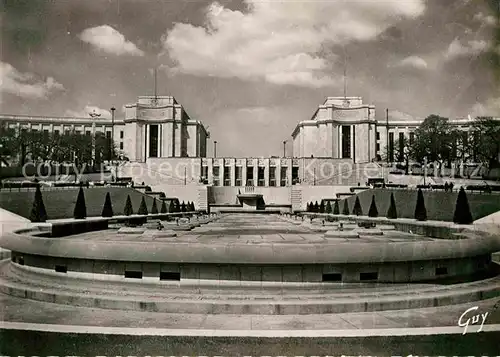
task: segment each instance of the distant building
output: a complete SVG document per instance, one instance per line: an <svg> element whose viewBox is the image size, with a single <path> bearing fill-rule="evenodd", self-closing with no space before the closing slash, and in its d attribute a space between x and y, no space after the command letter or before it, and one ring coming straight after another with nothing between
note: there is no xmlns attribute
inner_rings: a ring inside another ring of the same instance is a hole
<svg viewBox="0 0 500 357"><path fill-rule="evenodd" d="M293 157L315 157L341 159L350 159L357 163L370 162L376 158L375 144L377 123L375 119L375 106L362 103L362 97L328 97L325 101L314 113L311 119L299 122L292 133L293 143Z"/></svg>

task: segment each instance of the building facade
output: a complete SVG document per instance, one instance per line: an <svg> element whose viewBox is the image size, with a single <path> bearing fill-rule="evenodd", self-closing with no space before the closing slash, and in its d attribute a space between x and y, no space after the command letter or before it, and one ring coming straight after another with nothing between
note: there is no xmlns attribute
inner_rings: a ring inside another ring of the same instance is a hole
<svg viewBox="0 0 500 357"><path fill-rule="evenodd" d="M415 136L415 132L422 123L423 123L424 119L402 120L391 120L389 117L388 120L377 121L376 141L375 142L376 160L378 161L382 160L392 162L403 161L402 156L404 149L404 144L406 140L410 145L413 143ZM474 118L470 117L464 118L459 118L451 119L447 122L456 129L464 132L464 136L473 126L474 122Z"/></svg>
<svg viewBox="0 0 500 357"><path fill-rule="evenodd" d="M182 106L171 96L141 96L135 104L125 105L125 144L130 161L145 162L147 158L188 157L206 157L207 139L209 135L201 121L191 119Z"/></svg>
<svg viewBox="0 0 500 357"><path fill-rule="evenodd" d="M323 104L319 106L310 120L299 122L292 133L293 143L293 157L313 157L341 159L349 159L356 163L370 162L376 158L375 145L375 135L377 123L375 119L375 105L364 104L361 97L328 97Z"/></svg>

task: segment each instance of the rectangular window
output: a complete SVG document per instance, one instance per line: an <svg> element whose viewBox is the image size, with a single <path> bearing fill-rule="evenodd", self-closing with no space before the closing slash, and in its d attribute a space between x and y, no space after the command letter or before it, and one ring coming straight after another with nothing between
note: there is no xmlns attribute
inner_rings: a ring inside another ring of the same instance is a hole
<svg viewBox="0 0 500 357"><path fill-rule="evenodd" d="M380 145L378 142L376 145L376 151L379 152L380 150Z"/></svg>
<svg viewBox="0 0 500 357"><path fill-rule="evenodd" d="M218 186L220 185L220 181L219 177L220 173L219 168L218 166L214 166L213 169L213 184L214 186Z"/></svg>
<svg viewBox="0 0 500 357"><path fill-rule="evenodd" d="M379 279L378 278L378 273L376 272L367 272L363 273L360 273L360 281L375 280Z"/></svg>
<svg viewBox="0 0 500 357"><path fill-rule="evenodd" d="M376 134L376 140L380 140L380 132L377 131Z"/></svg>
<svg viewBox="0 0 500 357"><path fill-rule="evenodd" d="M349 126L342 126L342 158L351 158L351 127Z"/></svg>
<svg viewBox="0 0 500 357"><path fill-rule="evenodd" d="M67 273L67 266L63 265L55 265L55 272L66 273Z"/></svg>
<svg viewBox="0 0 500 357"><path fill-rule="evenodd" d="M415 133L413 132L411 132L409 138L409 142L410 146L413 145L415 137Z"/></svg>
<svg viewBox="0 0 500 357"><path fill-rule="evenodd" d="M54 134L55 136L59 136L60 132L59 130L54 130Z"/></svg>
<svg viewBox="0 0 500 357"><path fill-rule="evenodd" d="M287 167L281 167L280 170L281 174L280 181L280 186L286 186L287 182Z"/></svg>
<svg viewBox="0 0 500 357"><path fill-rule="evenodd" d="M264 167L258 167L258 186L265 186L265 171Z"/></svg>
<svg viewBox="0 0 500 357"><path fill-rule="evenodd" d="M297 167L292 167L292 184L294 185L298 183L299 183L299 168Z"/></svg>
<svg viewBox="0 0 500 357"><path fill-rule="evenodd" d="M275 187L276 185L276 167L269 167L269 186Z"/></svg>
<svg viewBox="0 0 500 357"><path fill-rule="evenodd" d="M235 178L236 182L235 185L238 186L242 186L242 167L237 167L239 166L235 167Z"/></svg>
<svg viewBox="0 0 500 357"><path fill-rule="evenodd" d="M208 166L203 166L202 169L202 178L203 180L207 180L208 178Z"/></svg>
<svg viewBox="0 0 500 357"><path fill-rule="evenodd" d="M394 160L394 133L390 132L392 133L389 133L388 153L388 157L390 162L393 162Z"/></svg>
<svg viewBox="0 0 500 357"><path fill-rule="evenodd" d="M180 273L178 272L160 272L160 280L181 281L180 280Z"/></svg>
<svg viewBox="0 0 500 357"><path fill-rule="evenodd" d="M120 139L123 139L124 137L124 132L122 129L120 132Z"/></svg>
<svg viewBox="0 0 500 357"><path fill-rule="evenodd" d="M44 129L43 132L44 137L48 137L49 133L49 130L48 129Z"/></svg>
<svg viewBox="0 0 500 357"><path fill-rule="evenodd" d="M223 172L224 180L224 186L231 186L230 171L230 167L224 167L224 174Z"/></svg>
<svg viewBox="0 0 500 357"><path fill-rule="evenodd" d="M123 142L120 142L119 145L120 150L124 150L123 149L124 145L123 147Z"/></svg>
<svg viewBox="0 0 500 357"><path fill-rule="evenodd" d="M142 271L125 271L125 275L124 273L125 278L129 278L142 279L143 274Z"/></svg>
<svg viewBox="0 0 500 357"><path fill-rule="evenodd" d="M149 125L149 157L158 157L158 125ZM109 134L111 134L110 131Z"/></svg>
<svg viewBox="0 0 500 357"><path fill-rule="evenodd" d="M90 130L86 130L85 134L88 136L92 135L91 134L91 131Z"/></svg>
<svg viewBox="0 0 500 357"><path fill-rule="evenodd" d="M398 141L399 147L399 154L398 161L403 162L404 160L404 141L405 141L404 137L404 133L399 133L399 137Z"/></svg>
<svg viewBox="0 0 500 357"><path fill-rule="evenodd" d="M247 174L246 181L247 181L246 185L249 186L254 186L254 180L253 171L253 167L249 166L251 167L247 167Z"/></svg>
<svg viewBox="0 0 500 357"><path fill-rule="evenodd" d="M106 131L106 138L110 139L111 137L111 131Z"/></svg>
<svg viewBox="0 0 500 357"><path fill-rule="evenodd" d="M322 280L324 282L338 282L342 281L342 274L340 273L325 273L324 275L323 273Z"/></svg>

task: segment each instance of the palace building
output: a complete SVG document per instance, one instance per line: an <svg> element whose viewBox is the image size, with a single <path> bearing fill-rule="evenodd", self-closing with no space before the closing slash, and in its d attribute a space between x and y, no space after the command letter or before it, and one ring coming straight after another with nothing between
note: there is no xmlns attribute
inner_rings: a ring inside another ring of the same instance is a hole
<svg viewBox="0 0 500 357"><path fill-rule="evenodd" d="M75 132L90 135L101 133L114 140L117 148L130 162L128 174L132 167L143 164L158 173L158 183L178 185L197 184L207 184L215 186L247 186L280 187L296 185L334 185L340 183L339 179L348 164L362 165L381 160L386 151L392 161L397 161L402 150L401 144L406 137L410 142L422 120L375 120L375 105L363 103L362 97L328 97L316 110L310 119L299 122L292 133L293 153L291 157L255 158L251 157L239 158L207 158L207 142L210 135L201 121L191 118L181 104L173 96L140 96L135 103L126 105L123 118L115 118L113 109L111 119L100 118L93 112L86 118L51 117L12 115L0 115L0 121L9 127L21 130L35 130L53 133ZM455 119L449 122L466 132L471 126L473 118ZM360 182L360 177L349 180L350 184ZM164 168L166 164L170 165L168 170Z"/></svg>

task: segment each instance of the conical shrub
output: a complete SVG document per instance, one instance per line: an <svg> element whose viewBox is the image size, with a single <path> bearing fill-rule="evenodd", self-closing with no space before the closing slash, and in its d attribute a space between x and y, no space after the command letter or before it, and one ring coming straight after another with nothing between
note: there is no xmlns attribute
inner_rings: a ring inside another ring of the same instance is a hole
<svg viewBox="0 0 500 357"><path fill-rule="evenodd" d="M169 206L168 212L171 213L172 213L176 212L176 208L175 204L173 200L171 200Z"/></svg>
<svg viewBox="0 0 500 357"><path fill-rule="evenodd" d="M162 200L162 203L160 213L167 213L167 208L165 200Z"/></svg>
<svg viewBox="0 0 500 357"><path fill-rule="evenodd" d="M340 214L339 205L339 203L337 199L334 203L333 210L333 214L337 214L336 215Z"/></svg>
<svg viewBox="0 0 500 357"><path fill-rule="evenodd" d="M342 214L345 215L350 215L349 204L348 206L348 201L346 198L344 201L343 211Z"/></svg>
<svg viewBox="0 0 500 357"><path fill-rule="evenodd" d="M156 197L155 199L154 197L152 206L151 211L151 213L154 214L158 214L158 211Z"/></svg>
<svg viewBox="0 0 500 357"><path fill-rule="evenodd" d="M375 202L375 198L373 194L372 197L372 199L368 214L369 217L378 217L378 210Z"/></svg>
<svg viewBox="0 0 500 357"><path fill-rule="evenodd" d="M103 217L112 217L113 215L112 203L111 201L110 194L108 191L105 197L105 200L101 215Z"/></svg>
<svg viewBox="0 0 500 357"><path fill-rule="evenodd" d="M330 201L327 201L327 203L325 207L325 213L331 214L332 212L332 207Z"/></svg>
<svg viewBox="0 0 500 357"><path fill-rule="evenodd" d="M87 214L86 207L85 198L84 194L83 187L80 186L80 187L77 198L76 204L75 204L73 217L76 219L82 219L86 218Z"/></svg>
<svg viewBox="0 0 500 357"><path fill-rule="evenodd" d="M387 218L392 219L397 219L397 211L394 196L392 192L391 194L390 201L390 205L387 212Z"/></svg>
<svg viewBox="0 0 500 357"><path fill-rule="evenodd" d="M325 213L325 208L324 201L322 200L319 207L319 213Z"/></svg>
<svg viewBox="0 0 500 357"><path fill-rule="evenodd" d="M459 224L471 224L473 221L472 215L470 211L470 207L468 201L466 193L463 187L461 187L458 194L456 202L455 212L454 213L453 222Z"/></svg>
<svg viewBox="0 0 500 357"><path fill-rule="evenodd" d="M421 189L418 190L417 198L417 202L416 204L414 218L418 220L419 221L426 221L427 219L427 214L423 193Z"/></svg>
<svg viewBox="0 0 500 357"><path fill-rule="evenodd" d="M306 212L310 212L311 209L309 201L306 206Z"/></svg>
<svg viewBox="0 0 500 357"><path fill-rule="evenodd" d="M143 195L141 201L140 206L138 212L139 215L147 215L148 213L148 211L144 196Z"/></svg>
<svg viewBox="0 0 500 357"><path fill-rule="evenodd" d="M44 222L48 219L46 211L43 200L43 199L39 184L36 188L32 209L30 215L30 221L33 222Z"/></svg>
<svg viewBox="0 0 500 357"><path fill-rule="evenodd" d="M316 201L314 205L314 212L317 213L319 212L319 205L317 201Z"/></svg>
<svg viewBox="0 0 500 357"><path fill-rule="evenodd" d="M185 202L183 201L181 205L181 212L185 212L187 211Z"/></svg>
<svg viewBox="0 0 500 357"><path fill-rule="evenodd" d="M133 214L134 214L132 204L130 197L130 195L127 195L127 197L124 209L124 215L129 216Z"/></svg>
<svg viewBox="0 0 500 357"><path fill-rule="evenodd" d="M354 203L353 211L353 215L359 216L364 214L363 213L362 208L360 203L359 198L360 197L356 196L355 205Z"/></svg>
<svg viewBox="0 0 500 357"><path fill-rule="evenodd" d="M195 212L196 210L194 202L192 200L190 208L191 212Z"/></svg>

